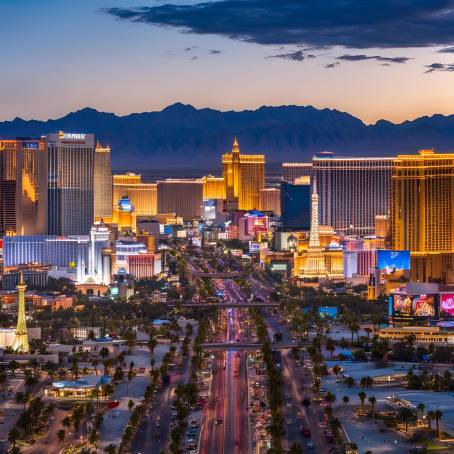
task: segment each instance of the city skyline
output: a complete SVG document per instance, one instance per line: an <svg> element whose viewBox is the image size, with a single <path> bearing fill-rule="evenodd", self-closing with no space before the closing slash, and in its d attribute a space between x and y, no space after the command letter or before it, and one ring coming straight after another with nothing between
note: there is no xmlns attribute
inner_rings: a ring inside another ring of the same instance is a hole
<svg viewBox="0 0 454 454"><path fill-rule="evenodd" d="M295 104L334 108L351 113L369 124L383 118L397 123L424 115L453 113L454 92L450 90L453 74L453 15L450 1L421 2L386 1L386 10L358 0L344 5L336 1L325 3L312 2L310 12L297 2L287 0L280 10L286 23L280 23L270 0L251 0L240 4L243 14L234 11L234 0L226 0L205 4L193 0L175 1L165 8L160 1L148 6L132 0L109 0L58 2L54 0L32 1L22 4L7 0L0 5L0 14L9 19L5 24L5 35L10 38L2 50L4 60L8 61L8 70L0 74L2 106L0 120L54 118L87 106L122 115L133 112L155 111L179 101L201 107L239 110L267 105ZM267 12L267 21L262 25L254 20L253 13L258 7ZM23 29L32 30L43 22L46 26L31 38L23 36ZM292 20L289 11L293 5L301 17ZM370 37L361 31L367 23L370 28ZM195 7L201 12L199 22L194 17ZM406 34L395 33L401 26L406 28ZM331 27L331 33L323 33L323 27ZM208 17L218 30L212 30ZM141 13L136 6L146 6Z"/></svg>

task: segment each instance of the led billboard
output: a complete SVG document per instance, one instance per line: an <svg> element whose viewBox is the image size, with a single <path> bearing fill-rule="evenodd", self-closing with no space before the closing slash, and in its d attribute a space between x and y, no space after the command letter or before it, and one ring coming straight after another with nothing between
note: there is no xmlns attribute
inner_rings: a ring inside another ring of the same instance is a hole
<svg viewBox="0 0 454 454"><path fill-rule="evenodd" d="M407 250L377 250L377 265L379 270L383 271L388 274L394 273L397 270L410 270L410 252Z"/></svg>
<svg viewBox="0 0 454 454"><path fill-rule="evenodd" d="M442 315L447 315L453 317L454 317L454 293L446 293L440 295L440 303Z"/></svg>
<svg viewBox="0 0 454 454"><path fill-rule="evenodd" d="M393 312L394 316L411 316L412 306L412 299L410 296L406 295L394 294L393 305Z"/></svg>
<svg viewBox="0 0 454 454"><path fill-rule="evenodd" d="M318 311L320 316L323 317L336 318L338 314L338 308L336 307L331 307L326 306L322 307L319 307Z"/></svg>
<svg viewBox="0 0 454 454"><path fill-rule="evenodd" d="M435 296L431 295L423 294L423 295L415 296L413 297L412 312L413 317L434 317L436 313L436 305Z"/></svg>

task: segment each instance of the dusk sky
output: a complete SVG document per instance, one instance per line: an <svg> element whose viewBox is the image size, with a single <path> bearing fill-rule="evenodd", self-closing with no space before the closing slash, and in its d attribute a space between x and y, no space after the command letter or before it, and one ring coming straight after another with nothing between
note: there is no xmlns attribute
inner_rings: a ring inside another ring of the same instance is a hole
<svg viewBox="0 0 454 454"><path fill-rule="evenodd" d="M392 0L377 1L355 0L308 1L298 0L224 0L210 3L182 0L152 1L148 0L0 0L0 15L2 22L0 88L0 120L56 118L74 110L88 106L122 115L134 112L158 110L175 102L189 103L197 107L211 107L223 110L254 108L264 105L292 104L334 108L351 113L368 123L383 118L398 122L424 115L454 113L454 0Z"/></svg>

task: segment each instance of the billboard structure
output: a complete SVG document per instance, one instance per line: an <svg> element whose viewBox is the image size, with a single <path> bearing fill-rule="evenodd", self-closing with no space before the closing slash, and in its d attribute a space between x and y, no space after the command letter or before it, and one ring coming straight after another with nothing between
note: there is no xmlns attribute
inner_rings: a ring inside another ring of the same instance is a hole
<svg viewBox="0 0 454 454"><path fill-rule="evenodd" d="M392 314L394 318L416 319L425 318L433 318L438 317L438 303L437 305L438 295L425 294L417 295L395 294L394 293L392 303Z"/></svg>
<svg viewBox="0 0 454 454"><path fill-rule="evenodd" d="M338 309L337 307L333 307L323 306L324 307L319 307L318 312L321 317L328 317L334 319L337 317L338 313Z"/></svg>
<svg viewBox="0 0 454 454"><path fill-rule="evenodd" d="M441 315L443 316L454 317L454 293L443 293L441 294L440 295L440 303Z"/></svg>
<svg viewBox="0 0 454 454"><path fill-rule="evenodd" d="M377 266L379 270L387 274L391 274L397 271L404 271L410 269L410 251L406 250L377 250Z"/></svg>

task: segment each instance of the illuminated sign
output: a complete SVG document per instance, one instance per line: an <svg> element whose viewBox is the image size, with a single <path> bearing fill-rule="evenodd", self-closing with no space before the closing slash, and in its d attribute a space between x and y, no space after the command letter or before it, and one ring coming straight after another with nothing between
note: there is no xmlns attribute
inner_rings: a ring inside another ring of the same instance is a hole
<svg viewBox="0 0 454 454"><path fill-rule="evenodd" d="M437 308L436 295L430 295L426 294L418 295L410 295L394 294L393 305L393 315L395 316L419 318L430 317L435 317L437 314Z"/></svg>
<svg viewBox="0 0 454 454"><path fill-rule="evenodd" d="M424 295L417 296L413 299L412 312L415 317L431 317L435 316L435 299L434 295L430 295L422 294Z"/></svg>
<svg viewBox="0 0 454 454"><path fill-rule="evenodd" d="M410 252L407 250L377 250L377 263L378 269L384 271L388 274L393 273L397 270L410 270Z"/></svg>
<svg viewBox="0 0 454 454"><path fill-rule="evenodd" d="M249 244L249 252L252 253L256 253L260 252L261 244L257 242L254 242L250 241Z"/></svg>
<svg viewBox="0 0 454 454"><path fill-rule="evenodd" d="M78 140L85 140L86 138L86 134L80 133L66 133L62 131L59 131L58 134L59 139Z"/></svg>
<svg viewBox="0 0 454 454"><path fill-rule="evenodd" d="M24 145L25 148L30 149L37 149L39 148L39 144L36 142L26 142Z"/></svg>
<svg viewBox="0 0 454 454"><path fill-rule="evenodd" d="M289 264L286 262L271 262L270 265L270 271L273 272L287 272L289 269Z"/></svg>
<svg viewBox="0 0 454 454"><path fill-rule="evenodd" d="M323 307L319 307L318 311L320 316L323 317L336 318L338 314L338 308L336 307L329 307L325 306Z"/></svg>
<svg viewBox="0 0 454 454"><path fill-rule="evenodd" d="M440 295L441 305L441 312L450 316L454 317L454 294L452 293L445 293L447 294L442 294Z"/></svg>

